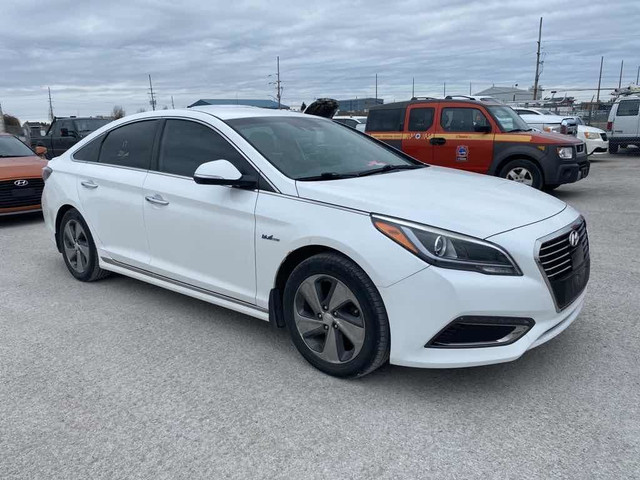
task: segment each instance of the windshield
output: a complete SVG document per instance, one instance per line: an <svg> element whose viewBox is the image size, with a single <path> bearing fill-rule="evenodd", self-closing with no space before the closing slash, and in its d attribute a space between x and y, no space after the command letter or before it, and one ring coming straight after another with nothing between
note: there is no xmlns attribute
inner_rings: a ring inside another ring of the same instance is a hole
<svg viewBox="0 0 640 480"><path fill-rule="evenodd" d="M322 176L327 179L337 178L381 170L380 172L403 168L417 168L421 164L377 143L372 139L351 129L320 118L291 116L293 117L264 117L232 119L226 122L258 150L266 159L288 177L298 180L304 179L309 180Z"/></svg>
<svg viewBox="0 0 640 480"><path fill-rule="evenodd" d="M504 132L508 132L527 131L531 129L527 123L511 108L506 106L489 106L487 107Z"/></svg>
<svg viewBox="0 0 640 480"><path fill-rule="evenodd" d="M0 136L0 157L18 157L33 156L35 155L33 151L18 139L12 136Z"/></svg>
<svg viewBox="0 0 640 480"><path fill-rule="evenodd" d="M111 121L110 119L100 119L96 118L94 119L75 119L76 128L78 132L90 132L96 130L101 127L105 125Z"/></svg>

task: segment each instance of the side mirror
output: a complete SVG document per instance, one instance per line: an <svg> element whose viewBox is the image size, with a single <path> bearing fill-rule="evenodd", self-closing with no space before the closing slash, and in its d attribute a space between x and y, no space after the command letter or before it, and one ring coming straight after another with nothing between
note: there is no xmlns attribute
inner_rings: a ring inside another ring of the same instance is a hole
<svg viewBox="0 0 640 480"><path fill-rule="evenodd" d="M48 151L46 147L42 146L36 146L35 151L38 156L42 156L46 155L47 151Z"/></svg>
<svg viewBox="0 0 640 480"><path fill-rule="evenodd" d="M196 170L193 177L194 181L199 184L212 185L223 185L244 188L254 188L257 184L256 179L248 176L243 176L239 170L228 160L221 159L201 164Z"/></svg>
<svg viewBox="0 0 640 480"><path fill-rule="evenodd" d="M490 125L475 125L474 130L479 133L491 133L492 129Z"/></svg>

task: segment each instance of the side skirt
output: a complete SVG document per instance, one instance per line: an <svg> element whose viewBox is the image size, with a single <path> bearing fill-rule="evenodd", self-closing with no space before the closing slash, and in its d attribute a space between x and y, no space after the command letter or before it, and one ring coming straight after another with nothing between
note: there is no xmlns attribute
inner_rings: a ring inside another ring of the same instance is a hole
<svg viewBox="0 0 640 480"><path fill-rule="evenodd" d="M100 267L113 272L117 273L186 295L219 306L255 317L265 321L269 321L269 311L245 302L167 277L150 272L146 270L131 266L106 257L100 257Z"/></svg>

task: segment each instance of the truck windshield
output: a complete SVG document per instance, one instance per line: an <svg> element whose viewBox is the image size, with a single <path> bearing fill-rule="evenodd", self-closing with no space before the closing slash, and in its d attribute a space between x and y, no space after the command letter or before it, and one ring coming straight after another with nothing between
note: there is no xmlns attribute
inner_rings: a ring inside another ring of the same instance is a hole
<svg viewBox="0 0 640 480"><path fill-rule="evenodd" d="M90 118L92 119L75 119L76 128L78 132L90 132L96 130L101 127L112 121L108 119Z"/></svg>
<svg viewBox="0 0 640 480"><path fill-rule="evenodd" d="M297 180L332 180L423 167L424 165L379 144L374 140L350 128L346 128L335 122L312 116L263 116L265 117L243 118L227 120L228 124L247 140L251 144L272 164L288 177Z"/></svg>
<svg viewBox="0 0 640 480"><path fill-rule="evenodd" d="M2 135L0 138L0 158L14 157L18 157L35 156L34 152L18 139L12 136L6 136Z"/></svg>
<svg viewBox="0 0 640 480"><path fill-rule="evenodd" d="M529 126L511 107L503 106L489 106L487 107L504 132L519 132L532 130Z"/></svg>

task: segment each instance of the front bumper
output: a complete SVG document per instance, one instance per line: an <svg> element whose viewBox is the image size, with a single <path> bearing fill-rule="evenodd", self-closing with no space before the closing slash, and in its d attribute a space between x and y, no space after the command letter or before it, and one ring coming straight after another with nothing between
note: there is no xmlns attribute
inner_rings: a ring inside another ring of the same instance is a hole
<svg viewBox="0 0 640 480"><path fill-rule="evenodd" d="M585 146L586 146L587 154L590 155L597 152L607 152L609 144L608 140L603 140L602 138L594 139L590 139L584 138Z"/></svg>
<svg viewBox="0 0 640 480"><path fill-rule="evenodd" d="M581 311L585 296L584 291L568 306L561 311L557 311L550 291L534 258L534 252L536 240L556 231L576 220L577 214L574 209L568 208L558 215L534 224L491 237L492 241L504 247L511 253L523 272L523 276L493 276L477 273L429 267L387 288L380 289L389 317L391 333L390 363L399 365L428 368L446 368L476 366L511 361L517 359L527 351L553 338L569 326ZM536 323L523 337L508 345L474 348L426 348L426 344L453 320L462 316L481 316L524 317L533 319Z"/></svg>

